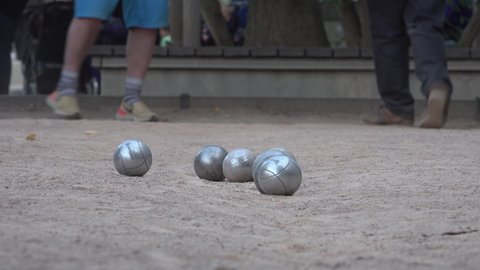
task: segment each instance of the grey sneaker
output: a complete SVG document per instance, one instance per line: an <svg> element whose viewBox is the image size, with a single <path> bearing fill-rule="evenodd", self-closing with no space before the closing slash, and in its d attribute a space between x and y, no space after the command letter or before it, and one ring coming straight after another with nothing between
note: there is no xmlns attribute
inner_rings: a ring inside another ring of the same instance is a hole
<svg viewBox="0 0 480 270"><path fill-rule="evenodd" d="M389 110L383 105L381 105L377 110L376 112L362 116L361 119L364 122L368 124L375 125L397 125L412 126L413 124L413 117L412 119L406 118L396 115Z"/></svg>
<svg viewBox="0 0 480 270"><path fill-rule="evenodd" d="M80 119L81 117L78 102L77 96L63 96L59 95L58 91L55 91L47 96L46 101L47 105L53 110L56 115L64 119Z"/></svg>
<svg viewBox="0 0 480 270"><path fill-rule="evenodd" d="M433 89L430 93L427 100L427 106L420 120L419 121L418 126L422 128L439 128L443 127L447 120L450 99L450 95L448 91L444 89Z"/></svg>
<svg viewBox="0 0 480 270"><path fill-rule="evenodd" d="M124 121L128 121L151 122L157 122L160 120L158 115L151 111L146 104L141 101L134 102L131 106L122 101L122 102L116 113L116 119Z"/></svg>

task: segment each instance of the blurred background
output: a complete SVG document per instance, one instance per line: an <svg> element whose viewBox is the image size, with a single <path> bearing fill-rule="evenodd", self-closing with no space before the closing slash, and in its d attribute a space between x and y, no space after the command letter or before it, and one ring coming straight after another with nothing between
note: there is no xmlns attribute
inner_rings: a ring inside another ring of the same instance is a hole
<svg viewBox="0 0 480 270"><path fill-rule="evenodd" d="M367 59L368 63L363 65L371 66L370 35L366 0L349 1L341 0L277 0L169 0L169 26L159 29L157 42L158 50L155 57L173 61L177 58L186 70L192 63L185 60L202 56L203 62L212 59L217 62L205 62L205 65L216 64L216 69L225 70L225 61L238 62L235 68L239 70L239 65L253 66L264 65L279 66L271 59L297 59L301 62L322 58L340 62L346 59L362 61ZM14 24L2 25L2 32L8 27L16 30L11 48L12 70L8 95L18 95L47 94L54 90L60 73L66 34L73 12L73 1L29 0ZM82 73L81 93L98 95L102 94L114 95L111 76L106 81L102 81L102 77L109 69L108 61L117 56L123 56L128 31L123 24L121 3L110 20L105 22L92 53L85 61ZM476 55L472 48L479 48L480 15L479 2L474 0L448 0L445 12L446 19L444 27L445 47L459 49L452 55L465 59L473 59ZM172 89L177 81L167 86L167 95L179 95L186 91ZM191 94L205 95L206 92L219 91L210 85L206 91ZM172 71L172 66L156 66L160 70ZM245 64L239 62L239 58L256 60ZM372 80L365 87L376 86ZM231 85L235 81L228 81L223 84ZM218 64L219 59L223 59L223 66ZM147 94L154 91L146 89ZM469 98L477 94L468 94ZM152 62L155 69L155 58Z"/></svg>

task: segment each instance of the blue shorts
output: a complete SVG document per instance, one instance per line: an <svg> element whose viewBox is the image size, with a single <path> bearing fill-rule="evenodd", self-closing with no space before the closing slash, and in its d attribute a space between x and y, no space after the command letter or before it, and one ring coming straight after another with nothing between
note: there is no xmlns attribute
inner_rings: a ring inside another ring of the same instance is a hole
<svg viewBox="0 0 480 270"><path fill-rule="evenodd" d="M122 0L123 15L127 29L128 28L136 27L141 28L153 29L166 27L169 25L168 10L168 0ZM116 6L120 0L75 0L75 18L91 18L105 21L109 19Z"/></svg>

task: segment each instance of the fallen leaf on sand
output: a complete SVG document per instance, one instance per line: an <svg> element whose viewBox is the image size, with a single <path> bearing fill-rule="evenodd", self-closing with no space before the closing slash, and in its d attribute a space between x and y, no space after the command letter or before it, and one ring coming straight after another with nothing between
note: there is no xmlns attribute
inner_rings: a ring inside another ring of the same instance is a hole
<svg viewBox="0 0 480 270"><path fill-rule="evenodd" d="M28 141L34 141L36 138L36 134L34 133L32 133L30 134L26 137L27 142Z"/></svg>
<svg viewBox="0 0 480 270"><path fill-rule="evenodd" d="M85 130L85 135L95 135L99 133L95 130L87 130L86 132Z"/></svg>

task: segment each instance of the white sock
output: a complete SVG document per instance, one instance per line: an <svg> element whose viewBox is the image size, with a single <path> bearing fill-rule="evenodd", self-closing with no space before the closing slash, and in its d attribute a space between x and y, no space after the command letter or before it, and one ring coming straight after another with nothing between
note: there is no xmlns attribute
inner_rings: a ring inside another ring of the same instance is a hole
<svg viewBox="0 0 480 270"><path fill-rule="evenodd" d="M59 94L65 96L73 96L77 94L78 82L78 78L79 76L77 72L68 71L62 70L62 71L57 87Z"/></svg>
<svg viewBox="0 0 480 270"><path fill-rule="evenodd" d="M128 105L132 105L134 103L138 101L140 101L140 95L143 82L143 80L138 78L131 77L127 77L125 83L125 89L124 100Z"/></svg>

